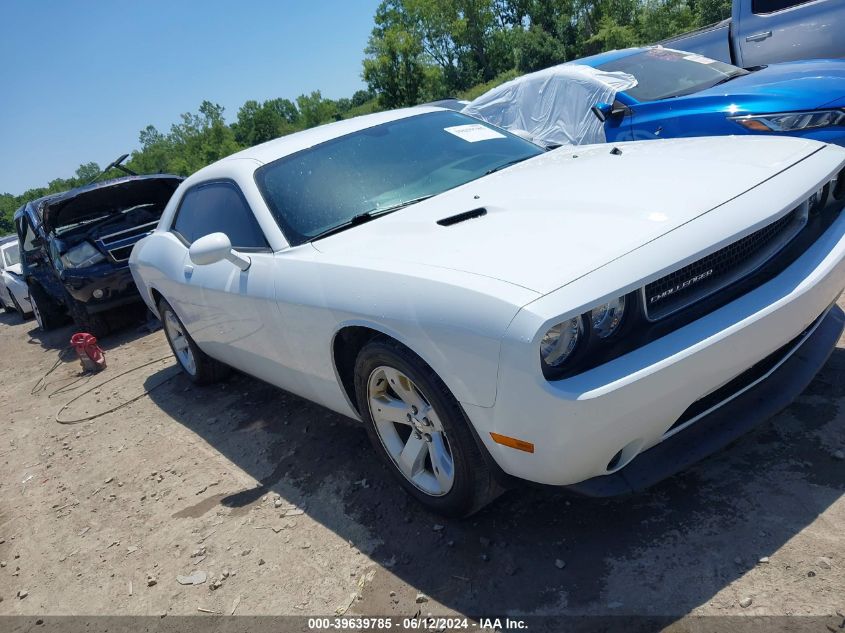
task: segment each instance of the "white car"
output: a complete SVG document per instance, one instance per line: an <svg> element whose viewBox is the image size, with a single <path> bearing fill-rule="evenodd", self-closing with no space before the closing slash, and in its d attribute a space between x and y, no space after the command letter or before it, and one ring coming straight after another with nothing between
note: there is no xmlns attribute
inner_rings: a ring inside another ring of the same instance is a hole
<svg viewBox="0 0 845 633"><path fill-rule="evenodd" d="M366 424L372 443L408 491L430 508L448 515L467 515L517 479L572 488L587 494L608 495L643 488L706 456L786 405L801 392L832 352L843 328L843 313L835 304L845 285L845 150L801 139L707 138L590 146L546 152L521 138L456 112L430 107L373 114L293 134L230 156L193 174L174 193L155 231L136 245L129 260L139 291L160 318L179 364L198 384L221 378L229 365Z"/></svg>
<svg viewBox="0 0 845 633"><path fill-rule="evenodd" d="M27 284L22 275L19 245L16 237L6 242L0 243L0 306L7 312L16 311L23 319L30 315L33 311L31 306Z"/></svg>

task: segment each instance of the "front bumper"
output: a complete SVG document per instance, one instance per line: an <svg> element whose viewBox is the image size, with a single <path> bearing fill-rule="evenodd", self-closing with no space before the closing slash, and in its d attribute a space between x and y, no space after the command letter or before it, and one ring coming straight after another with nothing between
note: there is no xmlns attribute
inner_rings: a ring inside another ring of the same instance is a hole
<svg viewBox="0 0 845 633"><path fill-rule="evenodd" d="M795 340L835 303L845 285L845 213L841 215L807 251L779 275L732 302L643 347L572 378L550 382L541 377L535 351L526 352L527 326L505 336L502 347L496 405L488 408L461 403L492 458L506 474L537 483L575 487L591 494L611 494L647 486L720 448L759 421L773 415L801 392L836 344L836 329L841 327L841 312L835 307L788 361L763 383L677 433L673 426L694 404L724 388L754 366ZM491 432L534 443L534 454L505 447L492 441ZM755 395L766 393L769 400L764 407L756 404Z"/></svg>
<svg viewBox="0 0 845 633"><path fill-rule="evenodd" d="M82 304L89 313L97 313L128 304L142 301L135 284L128 264L117 267L113 264L105 262L94 266L82 269L66 269L60 274L63 284L73 299ZM95 298L94 291L101 291L102 296Z"/></svg>
<svg viewBox="0 0 845 633"><path fill-rule="evenodd" d="M770 357L773 368L758 377L750 370L736 379L739 395L725 393L726 399L716 403L716 408L693 421L677 433L634 458L627 466L612 474L597 477L569 486L572 491L583 495L603 497L643 490L680 471L723 448L758 424L772 417L788 406L810 383L830 356L845 328L845 313L835 305L793 343Z"/></svg>

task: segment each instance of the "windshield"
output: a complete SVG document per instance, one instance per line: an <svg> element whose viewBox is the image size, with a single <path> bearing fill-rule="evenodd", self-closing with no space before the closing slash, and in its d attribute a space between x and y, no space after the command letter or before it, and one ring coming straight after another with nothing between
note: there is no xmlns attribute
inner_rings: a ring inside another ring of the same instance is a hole
<svg viewBox="0 0 845 633"><path fill-rule="evenodd" d="M662 48L652 48L645 51L600 65L599 69L609 71L620 71L631 74L636 78L638 85L624 92L640 102L654 101L691 94L701 91L738 76L748 74L748 71L700 55Z"/></svg>
<svg viewBox="0 0 845 633"><path fill-rule="evenodd" d="M13 243L3 249L4 261L5 268L6 267L12 266L20 263L20 257L19 246L17 243Z"/></svg>
<svg viewBox="0 0 845 633"><path fill-rule="evenodd" d="M351 222L361 214L385 212L404 203L431 196L474 180L498 168L543 153L542 149L532 143L457 112L426 113L383 124L340 137L265 165L256 171L256 181L264 198L290 243L295 246Z"/></svg>

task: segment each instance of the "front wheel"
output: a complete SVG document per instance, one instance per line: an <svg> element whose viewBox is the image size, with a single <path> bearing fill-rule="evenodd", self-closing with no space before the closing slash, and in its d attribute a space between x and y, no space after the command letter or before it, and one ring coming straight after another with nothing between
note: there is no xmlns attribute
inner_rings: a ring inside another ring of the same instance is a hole
<svg viewBox="0 0 845 633"><path fill-rule="evenodd" d="M170 305L166 300L162 299L158 307L165 335L173 353L182 369L195 384L210 384L221 380L228 376L231 371L230 367L212 358L199 349Z"/></svg>
<svg viewBox="0 0 845 633"><path fill-rule="evenodd" d="M355 386L359 409L374 447L405 489L426 507L443 515L460 517L470 515L497 497L503 490L494 480L470 431L469 423L459 404L433 370L408 349L392 341L377 339L363 347L356 361Z"/></svg>
<svg viewBox="0 0 845 633"><path fill-rule="evenodd" d="M12 292L10 296L14 305L14 309L15 309L22 320L26 320L27 314L23 309Z"/></svg>
<svg viewBox="0 0 845 633"><path fill-rule="evenodd" d="M44 331L48 331L56 328L62 325L66 322L67 318L60 305L49 296L40 286L32 285L30 288L30 300L35 318L40 329Z"/></svg>

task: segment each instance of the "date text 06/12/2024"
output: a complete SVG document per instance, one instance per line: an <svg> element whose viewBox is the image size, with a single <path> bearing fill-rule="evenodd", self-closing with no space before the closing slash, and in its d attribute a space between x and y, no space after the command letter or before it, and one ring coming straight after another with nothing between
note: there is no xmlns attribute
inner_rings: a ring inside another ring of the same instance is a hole
<svg viewBox="0 0 845 633"><path fill-rule="evenodd" d="M347 630L401 630L405 631L418 630L474 630L486 632L520 630L528 629L525 620L506 618L479 618L477 622L464 617L407 617L400 620L389 617L363 617L308 618L308 629L312 631Z"/></svg>

